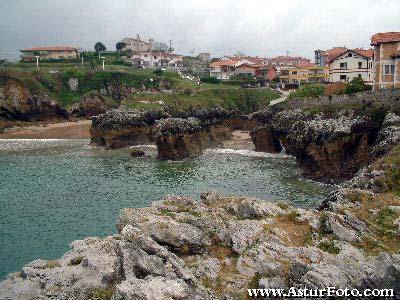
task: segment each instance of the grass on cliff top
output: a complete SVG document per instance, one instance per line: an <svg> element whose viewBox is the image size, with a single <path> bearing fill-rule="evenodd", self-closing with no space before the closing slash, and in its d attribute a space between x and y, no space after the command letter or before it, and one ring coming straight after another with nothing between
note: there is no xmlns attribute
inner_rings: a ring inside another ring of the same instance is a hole
<svg viewBox="0 0 400 300"><path fill-rule="evenodd" d="M400 198L392 193L388 193L373 195L361 192L356 192L349 196L351 201L361 203L360 207L351 210L352 213L366 224L371 232L372 233L362 236L362 241L358 243L355 243L355 246L364 250L369 254L376 255L383 251L390 253L400 253L400 236L395 225L393 223L400 215L397 213L389 209L388 206L400 206Z"/></svg>
<svg viewBox="0 0 400 300"><path fill-rule="evenodd" d="M199 107L203 108L216 107L221 107L230 110L236 109L244 113L249 113L264 107L268 105L270 101L279 97L276 93L269 89L240 89L232 87L216 88L207 87L206 89L200 89L199 91L191 90L173 93L147 93L135 94L128 97L124 102L128 108L147 109L161 108L167 106L180 110Z"/></svg>

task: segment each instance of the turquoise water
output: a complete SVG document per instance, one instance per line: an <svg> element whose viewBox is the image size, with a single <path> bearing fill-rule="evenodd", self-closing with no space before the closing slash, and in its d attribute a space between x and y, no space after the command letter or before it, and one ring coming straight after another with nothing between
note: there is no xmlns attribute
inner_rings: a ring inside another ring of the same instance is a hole
<svg viewBox="0 0 400 300"><path fill-rule="evenodd" d="M299 170L292 158L282 155L270 155L250 151L216 150L209 150L201 157L193 160L180 162L163 162L156 159L156 150L153 146L145 148L150 157L140 158L129 157L129 149L109 151L90 147L87 140L0 140L0 279L4 278L6 274L20 270L23 265L37 258L50 259L58 258L68 250L68 245L71 241L89 236L105 236L115 233L119 210L124 207L143 207L167 194L189 195L199 198L200 193L209 190L214 190L231 195L244 195L276 201L285 200L299 206L309 207L318 204L330 190L327 186L299 179Z"/></svg>

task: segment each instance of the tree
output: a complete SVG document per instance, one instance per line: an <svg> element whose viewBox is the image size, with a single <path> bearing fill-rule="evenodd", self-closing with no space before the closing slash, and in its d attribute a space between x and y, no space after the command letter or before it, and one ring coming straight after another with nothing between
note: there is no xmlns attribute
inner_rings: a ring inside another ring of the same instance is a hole
<svg viewBox="0 0 400 300"><path fill-rule="evenodd" d="M123 42L117 42L115 46L117 51L121 51L127 44Z"/></svg>
<svg viewBox="0 0 400 300"><path fill-rule="evenodd" d="M345 90L345 93L348 94L362 92L367 91L371 89L371 86L368 86L361 77L354 77L351 82L347 84L347 86Z"/></svg>
<svg viewBox="0 0 400 300"><path fill-rule="evenodd" d="M97 42L94 46L95 51L97 52L106 51L106 46L101 42Z"/></svg>

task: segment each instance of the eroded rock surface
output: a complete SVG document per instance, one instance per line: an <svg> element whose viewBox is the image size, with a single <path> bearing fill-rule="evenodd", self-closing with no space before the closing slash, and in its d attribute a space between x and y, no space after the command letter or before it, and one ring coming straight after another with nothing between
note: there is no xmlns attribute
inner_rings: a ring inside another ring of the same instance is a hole
<svg viewBox="0 0 400 300"><path fill-rule="evenodd" d="M17 80L8 79L3 87L0 87L0 117L9 120L33 121L52 120L66 119L69 116L67 111L60 107L60 105L47 93L39 89L35 90L29 89Z"/></svg>
<svg viewBox="0 0 400 300"><path fill-rule="evenodd" d="M303 286L310 288L325 288L332 285L338 288L391 288L400 293L400 254L394 254L398 246L387 248L391 244L383 245L380 252L371 255L369 243L374 238L378 244L382 241L372 219L368 222L363 221L363 205L352 205L348 194L343 194L348 200L327 213L279 205L266 201L241 197L227 197L211 192L202 194L200 202L186 197L169 196L145 208L128 208L121 211L117 234L103 239L91 238L71 243L71 250L58 260L52 261L37 260L26 265L21 272L11 275L0 284L0 299L35 299L39 298L72 299L88 299L106 295L110 299L235 299L245 296L247 288ZM385 210L384 204L378 202L374 209ZM400 212L394 208L392 218L400 217ZM399 241L400 234L396 231L392 239ZM399 206L400 199L394 200Z"/></svg>

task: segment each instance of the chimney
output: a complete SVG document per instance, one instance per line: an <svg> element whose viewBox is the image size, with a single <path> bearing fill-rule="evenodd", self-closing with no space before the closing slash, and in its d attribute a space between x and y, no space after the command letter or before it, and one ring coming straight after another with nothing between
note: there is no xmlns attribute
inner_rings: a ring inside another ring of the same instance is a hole
<svg viewBox="0 0 400 300"><path fill-rule="evenodd" d="M137 41L140 41L140 37L138 33L137 36Z"/></svg>

